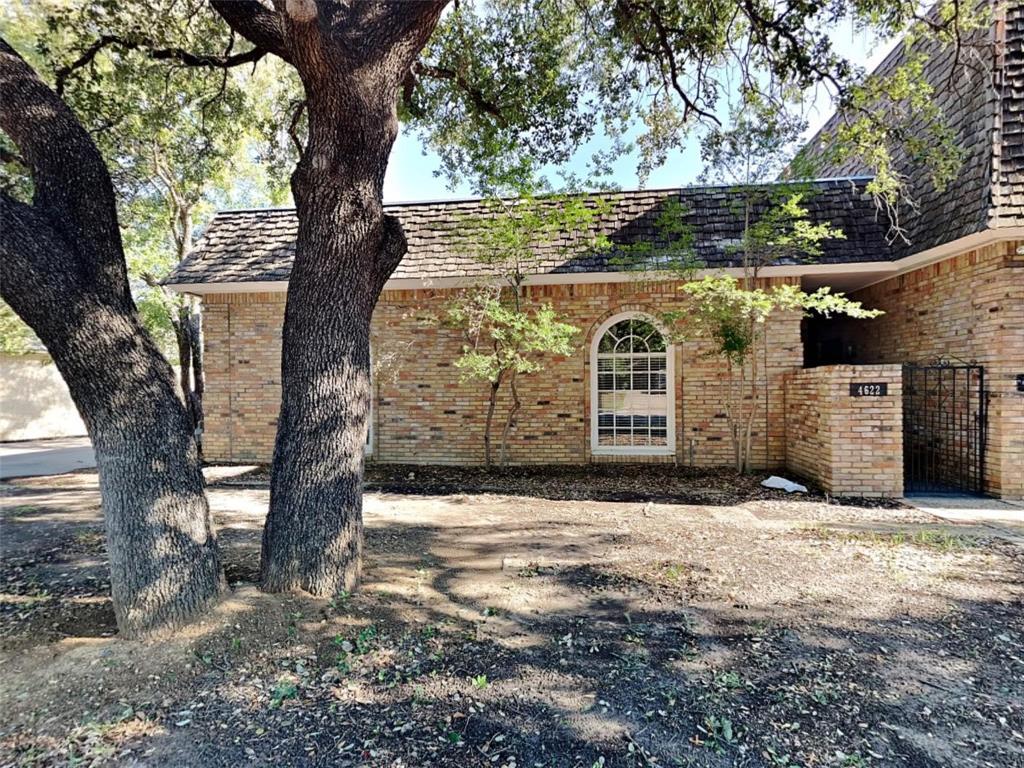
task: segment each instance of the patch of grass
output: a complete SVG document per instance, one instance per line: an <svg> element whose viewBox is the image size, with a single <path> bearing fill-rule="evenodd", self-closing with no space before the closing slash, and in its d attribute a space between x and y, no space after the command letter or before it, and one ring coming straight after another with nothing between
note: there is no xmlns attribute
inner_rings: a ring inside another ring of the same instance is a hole
<svg viewBox="0 0 1024 768"><path fill-rule="evenodd" d="M101 531L81 531L74 534L73 539L76 544L85 547L92 547L100 545L104 542L105 534Z"/></svg>
<svg viewBox="0 0 1024 768"><path fill-rule="evenodd" d="M975 537L951 533L947 531L925 529L914 533L910 540L915 545L947 551L977 547L980 541Z"/></svg>
<svg viewBox="0 0 1024 768"><path fill-rule="evenodd" d="M16 515L31 514L40 511L39 507L31 505L19 505L8 508L6 514L11 515Z"/></svg>
<svg viewBox="0 0 1024 768"><path fill-rule="evenodd" d="M374 625L370 625L360 630L355 641L355 652L360 655L364 655L370 651L375 643L377 638L377 630Z"/></svg>
<svg viewBox="0 0 1024 768"><path fill-rule="evenodd" d="M70 731L61 751L66 755L67 764L75 766L82 765L88 766L105 764L115 758L122 747L131 741L153 735L160 729L156 722L128 707L112 720L87 722L74 728ZM52 754L42 757L38 765L52 765ZM30 760L19 764L26 765L34 765L30 755Z"/></svg>
<svg viewBox="0 0 1024 768"><path fill-rule="evenodd" d="M472 683L473 687L479 690L485 689L490 685L486 674L481 674L483 675L478 675L472 678Z"/></svg>
<svg viewBox="0 0 1024 768"><path fill-rule="evenodd" d="M682 564L670 564L664 568L664 577L670 581L674 582L685 576L688 570L686 566Z"/></svg>
<svg viewBox="0 0 1024 768"><path fill-rule="evenodd" d="M958 551L977 547L983 542L977 537L954 533L939 529L922 529L911 532L900 531L888 532L864 531L850 531L820 526L809 529L811 535L823 541L850 543L891 547L914 546L944 552Z"/></svg>
<svg viewBox="0 0 1024 768"><path fill-rule="evenodd" d="M335 665L341 675L346 675L350 674L352 669L349 659L349 653L345 651L340 651L337 655Z"/></svg>
<svg viewBox="0 0 1024 768"><path fill-rule="evenodd" d="M728 748L738 745L738 733L729 717L709 715L698 728L704 736L697 739L698 743L721 754Z"/></svg>
<svg viewBox="0 0 1024 768"><path fill-rule="evenodd" d="M716 676L714 680L715 687L721 690L730 691L743 688L746 684L744 680L740 674L734 671L726 671Z"/></svg>
<svg viewBox="0 0 1024 768"><path fill-rule="evenodd" d="M865 768L869 765L865 758L860 755L859 753L849 754L838 753L837 757L840 759L840 765L844 768Z"/></svg>
<svg viewBox="0 0 1024 768"><path fill-rule="evenodd" d="M289 615L289 619L287 627L287 633L288 637L293 639L297 637L298 633L298 624L303 618L303 614L300 612L295 612L290 614Z"/></svg>
<svg viewBox="0 0 1024 768"><path fill-rule="evenodd" d="M533 578L539 576L541 572L541 569L539 564L535 562L531 562L518 570L517 575L520 578Z"/></svg>
<svg viewBox="0 0 1024 768"><path fill-rule="evenodd" d="M270 704L270 708L277 708L281 706L285 700L296 698L298 694L298 688L296 684L289 680L281 679L275 686L272 692Z"/></svg>

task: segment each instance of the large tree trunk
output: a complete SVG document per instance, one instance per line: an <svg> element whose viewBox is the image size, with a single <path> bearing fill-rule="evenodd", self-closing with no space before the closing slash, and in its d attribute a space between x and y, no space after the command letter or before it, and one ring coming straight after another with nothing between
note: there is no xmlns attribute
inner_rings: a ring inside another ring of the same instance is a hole
<svg viewBox="0 0 1024 768"><path fill-rule="evenodd" d="M19 147L32 174L36 192L31 206L0 192L0 290L4 299L43 341L56 364L85 423L96 452L111 571L112 596L118 625L124 636L135 637L177 627L205 609L222 591L224 583L196 450L183 403L177 395L171 369L143 329L130 294L110 178L97 149L68 108L6 43L0 40L0 125Z"/></svg>
<svg viewBox="0 0 1024 768"><path fill-rule="evenodd" d="M112 597L119 630L128 638L182 626L216 600L225 586L196 447L191 432L191 422L175 391L172 372L134 314L83 296L71 301L57 292L51 297L32 296L32 301L74 306L75 310L48 322L51 312L40 318L31 308L16 306L47 346L85 422L96 454L111 571ZM24 298L16 294L10 298L21 304Z"/></svg>
<svg viewBox="0 0 1024 768"><path fill-rule="evenodd" d="M289 283L282 343L282 401L272 471L270 509L264 532L261 565L262 586L269 591L300 590L324 596L355 587L360 575L362 543L362 477L370 394L369 335L372 312L384 284L405 252L405 238L396 220L383 214L382 188L387 159L397 131L393 97L378 96L379 82L336 84L324 94L307 93L310 138L291 182L299 220L295 260ZM366 102L366 92L383 103Z"/></svg>
<svg viewBox="0 0 1024 768"><path fill-rule="evenodd" d="M282 400L273 462L270 509L264 531L261 564L262 587L270 591L303 590L321 596L352 588L360 575L362 542L362 474L369 405L369 329L372 312L384 284L406 251L406 240L397 219L384 215L382 202L384 171L398 130L397 101L400 86L410 77L411 66L429 37L447 0L343 3L309 0L276 0L273 9L253 0L213 0L213 5L235 31L294 65L305 87L308 139L291 182L299 224L285 313L282 343Z"/></svg>
<svg viewBox="0 0 1024 768"><path fill-rule="evenodd" d="M303 590L319 596L354 588L360 575L362 542L362 478L370 394L369 335L372 312L383 285L405 250L405 241L396 222L384 216L379 197L364 197L347 186L361 165L376 155L381 177L391 141L376 150L349 154L353 161L325 191L322 174L309 174L308 159L315 151L311 143L292 182L300 219L296 258L289 285L282 344L282 401L272 471L270 509L264 532L261 565L262 585L268 591Z"/></svg>

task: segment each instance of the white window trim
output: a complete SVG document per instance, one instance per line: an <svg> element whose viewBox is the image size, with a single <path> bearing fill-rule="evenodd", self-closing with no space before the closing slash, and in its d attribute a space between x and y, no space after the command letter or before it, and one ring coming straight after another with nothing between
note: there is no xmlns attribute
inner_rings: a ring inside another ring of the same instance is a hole
<svg viewBox="0 0 1024 768"><path fill-rule="evenodd" d="M675 455L677 438L675 431L675 346L668 342L668 335L662 324L648 314L641 312L633 311L618 314L605 320L597 330L592 339L590 355L591 427L591 455L600 456L655 455L664 456ZM599 408L598 397L598 350L602 337L614 325L627 319L640 319L650 323L662 334L666 341L666 387L667 407L666 438L668 446L599 446L598 419Z"/></svg>

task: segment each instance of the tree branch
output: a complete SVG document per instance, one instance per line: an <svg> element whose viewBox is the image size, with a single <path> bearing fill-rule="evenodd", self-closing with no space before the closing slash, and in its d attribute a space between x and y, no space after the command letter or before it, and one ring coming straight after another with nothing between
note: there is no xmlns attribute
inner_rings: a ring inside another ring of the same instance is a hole
<svg viewBox="0 0 1024 768"><path fill-rule="evenodd" d="M325 37L334 24L331 19L348 18L352 6L333 2L325 3L325 18L320 17L320 8L315 0L279 0L276 4L281 27L291 55L291 62L305 83L309 78L318 79L331 78L333 69L332 52L336 52L338 45L331 45ZM362 32L361 28L355 23L347 24L336 22L341 26L349 26Z"/></svg>
<svg viewBox="0 0 1024 768"><path fill-rule="evenodd" d="M130 303L130 294L111 178L99 150L67 105L49 88L5 40L0 39L0 125L20 151L32 173L35 191L32 209L45 217L73 248L71 252L79 257L80 278L92 281L111 296Z"/></svg>
<svg viewBox="0 0 1024 768"><path fill-rule="evenodd" d="M300 158L303 154L304 148L298 134L298 124L305 109L307 103L304 98L296 106L288 127L288 134L292 141Z"/></svg>
<svg viewBox="0 0 1024 768"><path fill-rule="evenodd" d="M453 83L462 91L468 95L474 106L479 112L491 115L502 128L507 124L507 120L499 105L487 98L480 89L471 83L460 73L448 68L416 62L410 70L414 76L448 81ZM407 86L404 92L408 100L412 93L409 85L415 85L407 82Z"/></svg>
<svg viewBox="0 0 1024 768"><path fill-rule="evenodd" d="M40 306L38 286L78 282L74 270L68 268L68 254L73 252L70 245L44 214L31 205L17 200L0 190L0 295L31 327L36 328L46 311Z"/></svg>
<svg viewBox="0 0 1024 768"><path fill-rule="evenodd" d="M634 29L632 36L633 42L639 50L658 71L658 75L665 90L674 92L683 104L683 120L687 121L692 113L700 119L720 126L720 120L710 111L700 106L703 75L699 74L695 79L697 92L691 95L680 81L683 71L676 57L676 50L670 35L679 31L669 27L655 4L638 3L633 0L617 0L618 11L624 19L645 17L649 20L656 40L647 41L639 29ZM698 71L706 65L702 58L697 63Z"/></svg>
<svg viewBox="0 0 1024 768"><path fill-rule="evenodd" d="M382 33L381 44L410 65L430 38L444 8L448 5L450 0L409 0L405 2L383 3L379 6L386 15L378 21Z"/></svg>
<svg viewBox="0 0 1024 768"><path fill-rule="evenodd" d="M95 41L73 62L56 71L56 91L59 96L63 94L68 78L80 69L90 64L101 51L109 47L116 47L126 50L139 50L152 60L172 60L189 67L229 68L258 61L267 54L265 50L258 47L245 52L227 55L205 54L196 54L181 48L156 48L151 40L144 38L130 39L114 35L103 35Z"/></svg>
<svg viewBox="0 0 1024 768"><path fill-rule="evenodd" d="M277 12L265 6L257 0L210 0L212 7L234 31L251 42L256 47L276 55L290 63L292 59L285 36L281 18Z"/></svg>

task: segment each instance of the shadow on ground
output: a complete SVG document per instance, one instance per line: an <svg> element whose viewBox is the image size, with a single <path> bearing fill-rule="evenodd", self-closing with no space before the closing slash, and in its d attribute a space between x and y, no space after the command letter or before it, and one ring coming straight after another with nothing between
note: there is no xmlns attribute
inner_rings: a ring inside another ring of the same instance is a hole
<svg viewBox="0 0 1024 768"><path fill-rule="evenodd" d="M944 527L912 512L755 498L730 507L564 501L494 496L412 497L380 493L367 497L367 563L361 591L329 601L261 594L253 588L266 492L221 488L210 491L234 593L207 622L158 647L96 638L76 591L64 591L54 574L103 572L103 541L82 538L99 524L86 499L66 508L64 492L19 488L0 531L48 525L46 545L4 561L4 583L32 583L42 597L18 619L3 602L3 697L11 706L0 736L4 763L53 764L75 759L155 765L594 766L692 765L697 766L1024 766L1024 636L1020 550L970 529ZM55 605L69 612L58 633L47 630Z"/></svg>

